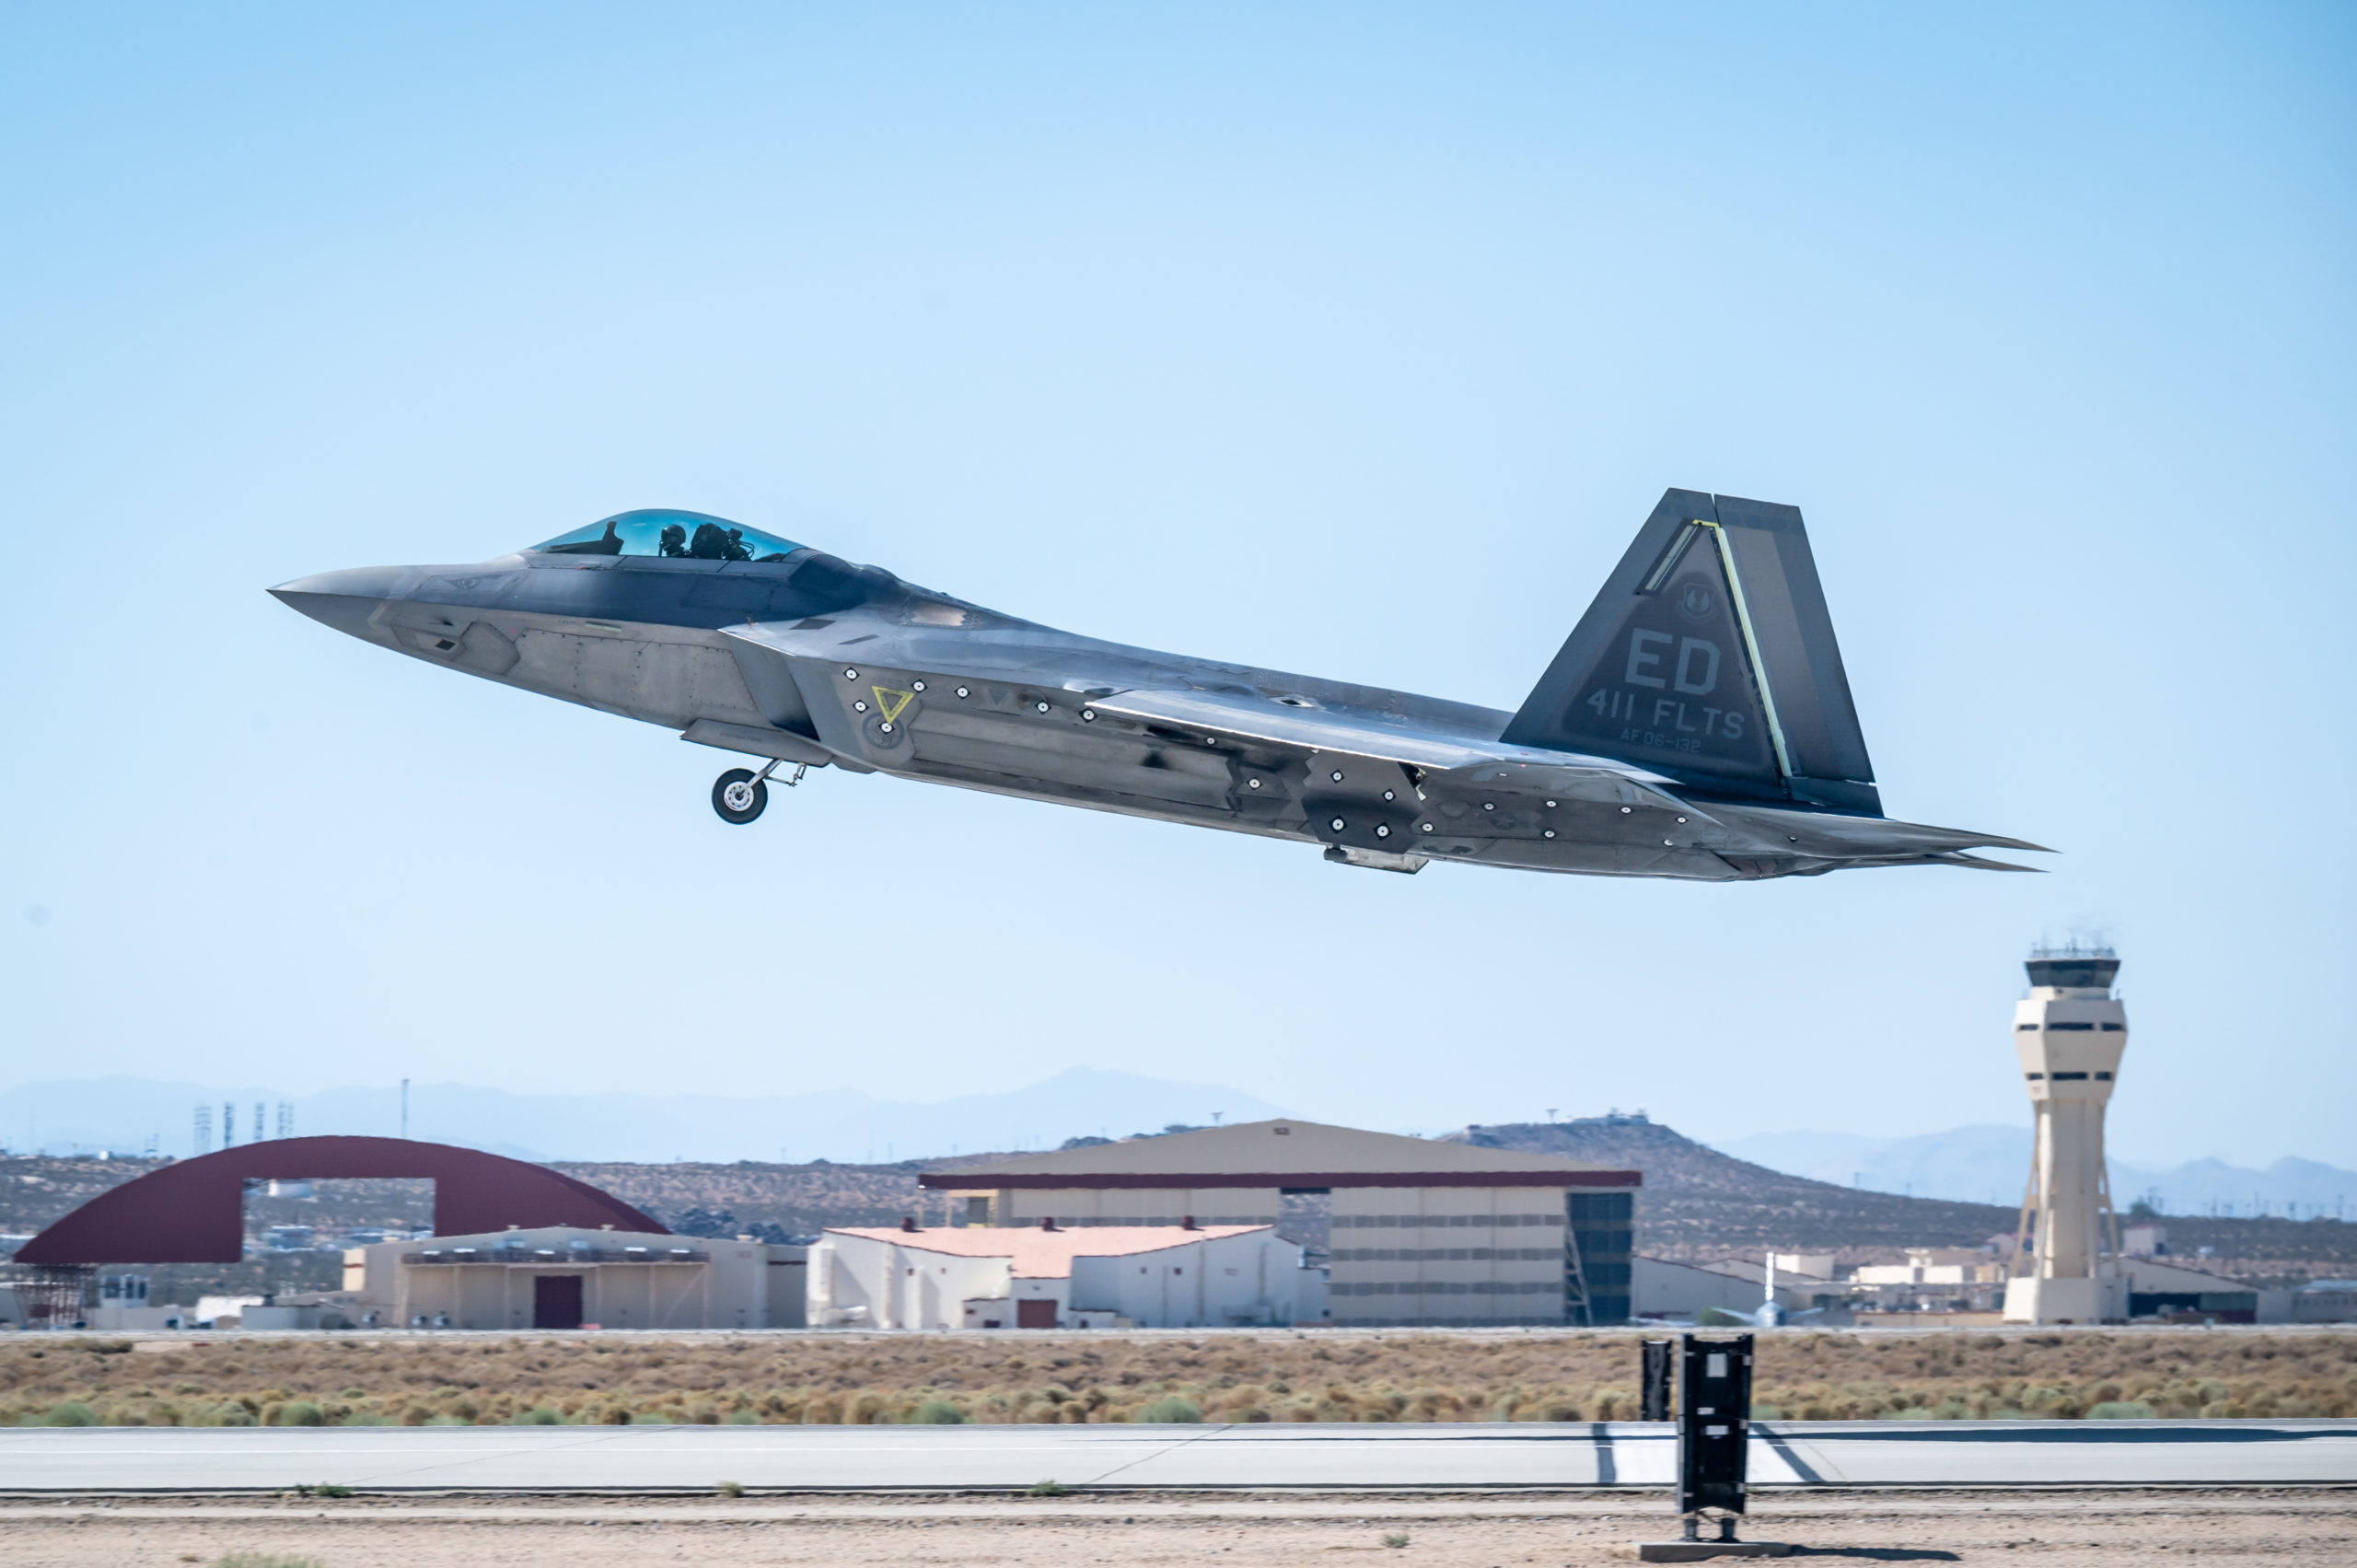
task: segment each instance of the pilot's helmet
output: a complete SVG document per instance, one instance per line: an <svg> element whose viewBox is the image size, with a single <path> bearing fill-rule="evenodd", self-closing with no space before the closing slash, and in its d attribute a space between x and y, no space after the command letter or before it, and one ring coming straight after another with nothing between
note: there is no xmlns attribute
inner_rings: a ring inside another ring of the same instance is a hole
<svg viewBox="0 0 2357 1568"><path fill-rule="evenodd" d="M660 552L666 557L679 557L687 555L687 533L683 526L677 523L664 526L660 534Z"/></svg>

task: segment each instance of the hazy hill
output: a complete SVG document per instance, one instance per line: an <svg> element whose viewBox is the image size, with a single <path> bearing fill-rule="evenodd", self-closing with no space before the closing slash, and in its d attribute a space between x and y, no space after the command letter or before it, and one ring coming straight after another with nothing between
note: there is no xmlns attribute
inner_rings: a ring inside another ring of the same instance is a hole
<svg viewBox="0 0 2357 1568"><path fill-rule="evenodd" d="M1631 1119L1471 1126L1448 1136L1455 1142L1551 1154L1642 1171L1645 1177L1638 1209L1638 1248L1656 1257L1703 1260L1778 1249L1832 1250L1845 1263L1893 1259L1906 1246L1973 1246L2015 1228L2019 1207L1913 1197L1852 1188L1776 1171L1702 1145L1661 1124ZM2357 1272L2357 1226L2327 1217L2304 1221L2171 1216L2165 1220L2173 1249L2188 1262L2266 1281L2337 1276ZM2195 1257L2202 1246L2215 1252L2207 1262Z"/></svg>
<svg viewBox="0 0 2357 1568"><path fill-rule="evenodd" d="M1842 1185L1921 1196L2009 1204L2017 1202L2031 1156L2032 1133L2026 1119L2017 1124L1968 1126L1896 1139L1808 1132L1756 1134L1718 1144L1723 1152L1774 1170ZM2164 1167L2109 1162L2113 1190L2126 1202L2143 1197L2167 1214L2245 1215L2337 1214L2357 1220L2357 1174L2318 1162L2286 1156L2261 1169L2234 1167L2212 1157Z"/></svg>

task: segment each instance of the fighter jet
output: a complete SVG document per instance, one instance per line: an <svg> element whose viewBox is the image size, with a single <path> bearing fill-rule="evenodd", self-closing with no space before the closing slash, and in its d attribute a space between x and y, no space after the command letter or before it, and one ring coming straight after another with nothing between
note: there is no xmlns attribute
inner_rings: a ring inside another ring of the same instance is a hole
<svg viewBox="0 0 2357 1568"><path fill-rule="evenodd" d="M631 510L481 564L369 567L301 578L269 591L324 624L418 659L677 731L684 739L760 761L719 775L713 808L735 825L761 818L780 767L877 773L1317 845L1335 864L1410 873L1435 861L1544 871L1727 881L1922 863L2026 870L1968 854L1978 847L2038 848L2017 840L1886 819L1799 510L1787 505L1670 489L1517 712L1118 645L999 613L761 530L693 511Z"/></svg>

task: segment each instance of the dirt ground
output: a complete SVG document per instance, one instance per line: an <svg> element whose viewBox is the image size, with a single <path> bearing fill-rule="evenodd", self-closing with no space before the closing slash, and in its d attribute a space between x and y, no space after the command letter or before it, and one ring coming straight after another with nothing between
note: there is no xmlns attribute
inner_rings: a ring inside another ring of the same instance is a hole
<svg viewBox="0 0 2357 1568"><path fill-rule="evenodd" d="M1101 1497L1047 1500L911 1499L888 1502L811 1499L366 1503L0 1502L0 1559L15 1568L172 1568L248 1552L308 1560L322 1568L498 1568L562 1561L571 1568L655 1564L826 1564L828 1568L1199 1563L1215 1557L1235 1568L1366 1560L1437 1568L1495 1568L1628 1562L1627 1543L1674 1535L1666 1505L1620 1496L1527 1495L1480 1497ZM1759 1499L1744 1535L1794 1543L1797 1554L1864 1562L2035 1564L2042 1568L2176 1560L2343 1567L2357 1561L2357 1487L2344 1491L1817 1494Z"/></svg>

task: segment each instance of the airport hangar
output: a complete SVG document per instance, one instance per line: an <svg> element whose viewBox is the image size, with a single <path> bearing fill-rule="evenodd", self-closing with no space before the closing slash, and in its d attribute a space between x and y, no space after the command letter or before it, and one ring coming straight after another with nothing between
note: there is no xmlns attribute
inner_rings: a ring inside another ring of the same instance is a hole
<svg viewBox="0 0 2357 1568"><path fill-rule="evenodd" d="M424 1179L435 1181L433 1237L376 1244L345 1251L346 1307L363 1324L482 1330L604 1327L657 1329L801 1327L806 1319L805 1248L679 1236L619 1198L546 1167L469 1148L380 1137L320 1136L264 1140L167 1165L97 1196L44 1229L16 1254L29 1274L15 1286L25 1319L48 1325L93 1321L104 1329L148 1329L197 1321L193 1313L163 1305L91 1304L99 1268L111 1264L238 1262L245 1254L243 1202L246 1191L264 1181ZM240 1327L317 1327L324 1314L316 1307L282 1306L263 1297L263 1314L238 1313Z"/></svg>
<svg viewBox="0 0 2357 1568"><path fill-rule="evenodd" d="M1331 1217L1329 1322L1335 1326L1521 1327L1620 1324L1630 1318L1633 1206L1641 1174L1547 1156L1282 1119L1109 1143L920 1176L922 1185L964 1202L952 1219L972 1226L1276 1225L1284 1195L1327 1195Z"/></svg>

